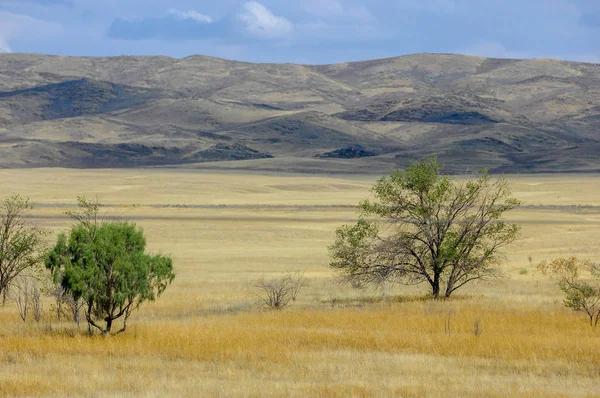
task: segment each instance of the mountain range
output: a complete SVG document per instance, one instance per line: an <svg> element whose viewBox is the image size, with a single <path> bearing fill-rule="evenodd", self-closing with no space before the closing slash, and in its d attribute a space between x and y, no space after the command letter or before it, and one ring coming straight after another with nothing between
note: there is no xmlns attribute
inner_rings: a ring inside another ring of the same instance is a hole
<svg viewBox="0 0 600 398"><path fill-rule="evenodd" d="M543 59L515 60L440 54L419 54L386 59L329 65L253 64L200 56L177 59L165 57L71 57L24 54L0 54L0 168L46 167L144 167L148 166L326 173L381 173L435 153L452 173L486 168L492 172L600 172L600 65Z"/></svg>

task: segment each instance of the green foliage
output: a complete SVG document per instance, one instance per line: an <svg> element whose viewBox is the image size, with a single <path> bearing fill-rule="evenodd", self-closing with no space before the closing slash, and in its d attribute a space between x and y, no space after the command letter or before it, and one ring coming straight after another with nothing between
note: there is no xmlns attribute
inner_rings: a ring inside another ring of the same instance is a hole
<svg viewBox="0 0 600 398"><path fill-rule="evenodd" d="M355 226L343 226L337 230L335 243L329 248L332 259L330 265L356 284L383 283L388 280L410 284L429 283L434 298L440 298L441 288L445 288L444 296L449 297L453 292L471 281L498 275L497 265L501 259L499 250L515 240L520 228L516 225L505 222L502 218L504 213L520 205L519 201L512 198L507 180L503 178L492 180L485 171L478 174L475 179L463 182L441 174L442 166L435 157L424 161L412 163L405 171L395 171L388 177L381 178L372 189L374 200L367 200L359 203L360 219Z"/></svg>
<svg viewBox="0 0 600 398"><path fill-rule="evenodd" d="M600 296L600 292L597 287L591 285L580 281L571 283L564 281L559 282L560 289L567 295L564 301L566 307L579 311L587 307L591 307L590 302L592 299L595 303Z"/></svg>
<svg viewBox="0 0 600 398"><path fill-rule="evenodd" d="M337 229L336 234L336 243L329 248L331 257L330 266L347 275L352 277L356 283L361 284L373 283L378 284L382 282L382 278L378 277L372 257L377 255L377 251L374 248L378 233L378 227L375 223L371 223L362 219L356 224L351 226L345 225Z"/></svg>
<svg viewBox="0 0 600 398"><path fill-rule="evenodd" d="M43 257L43 238L45 233L30 222L27 217L27 213L33 208L29 200L18 195L13 195L5 199L0 205L0 293L4 300L10 286L21 276L38 277L42 269Z"/></svg>
<svg viewBox="0 0 600 398"><path fill-rule="evenodd" d="M59 280L66 292L72 294L75 300L81 299L85 302L86 318L90 326L99 329L104 334L110 334L113 321L123 317L123 328L118 332L125 331L127 319L144 301L152 301L162 294L175 277L171 258L159 255L150 255L145 253L146 241L142 230L133 224L124 222L113 222L98 226L92 223L79 223L72 228L69 235L61 234L54 248L47 254L45 263L47 268L52 270L55 279ZM106 322L104 326L98 325L102 321Z"/></svg>
<svg viewBox="0 0 600 398"><path fill-rule="evenodd" d="M585 313L588 317L591 328L596 328L600 320L600 285L587 280L582 279L582 274L588 273L595 278L600 278L600 266L596 265L589 261L581 260L575 257L569 258L558 258L550 262L544 261L539 264L537 268L545 275L548 275L557 280L559 287L565 295L563 303L567 308L571 308L575 311Z"/></svg>

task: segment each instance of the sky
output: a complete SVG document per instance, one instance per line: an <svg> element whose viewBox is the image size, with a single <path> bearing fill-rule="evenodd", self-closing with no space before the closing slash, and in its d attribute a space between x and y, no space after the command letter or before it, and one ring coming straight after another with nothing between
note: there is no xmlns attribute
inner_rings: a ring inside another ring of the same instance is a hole
<svg viewBox="0 0 600 398"><path fill-rule="evenodd" d="M600 63L600 0L258 0L254 1L238 0L0 0L0 52L37 53L80 56L163 55L180 58L198 54L251 62L281 62L311 64L323 64L381 58L417 53L454 53L502 58L553 58L576 61Z"/></svg>

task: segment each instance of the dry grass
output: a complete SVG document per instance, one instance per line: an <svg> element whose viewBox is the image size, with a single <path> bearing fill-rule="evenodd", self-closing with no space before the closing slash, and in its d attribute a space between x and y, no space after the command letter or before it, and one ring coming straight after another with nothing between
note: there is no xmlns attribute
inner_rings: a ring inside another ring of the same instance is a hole
<svg viewBox="0 0 600 398"><path fill-rule="evenodd" d="M592 210L518 210L510 216L523 224L523 239L508 252L504 281L470 286L452 301L436 303L418 299L422 290L395 288L392 293L400 296L383 303L376 299L378 292L356 290L336 284L328 270L326 246L332 242L334 227L355 217L350 208L293 207L297 205L353 205L366 196L374 178L344 178L272 176L250 176L169 171L107 171L26 170L0 172L0 191L28 194L35 203L73 203L76 194L98 195L106 203L124 205L106 210L111 214L134 220L145 229L152 250L173 254L179 277L159 301L145 306L132 317L130 331L115 338L89 338L68 323L47 322L22 324L10 304L0 310L0 396L320 396L325 397L374 396L595 396L600 375L600 334L592 332L583 318L561 307L559 291L532 268L528 256L536 262L559 255L573 255L596 260L600 259L600 212ZM515 194L531 205L599 205L600 178L592 176L524 177L513 177ZM292 309L280 312L261 311L252 284L263 276L278 276L289 270L305 271L309 283ZM62 208L36 208L37 222L55 233L68 227L69 221L61 216ZM156 209L148 204L250 204L290 206L285 208ZM478 320L480 335L473 332Z"/></svg>
<svg viewBox="0 0 600 398"><path fill-rule="evenodd" d="M422 395L512 395L535 396L592 394L594 381L600 376L600 360L597 355L598 335L574 321L570 313L560 310L507 308L484 300L483 304L464 301L441 303L422 302L360 309L327 309L198 317L176 320L156 320L135 325L129 333L115 338L90 338L58 332L43 333L27 327L15 326L2 336L0 341L2 368L0 375L5 382L0 388L5 395L59 395L63 394L136 395L251 395L388 396L392 394ZM475 319L481 320L481 334L476 337L473 328ZM60 384L47 375L60 374Z"/></svg>

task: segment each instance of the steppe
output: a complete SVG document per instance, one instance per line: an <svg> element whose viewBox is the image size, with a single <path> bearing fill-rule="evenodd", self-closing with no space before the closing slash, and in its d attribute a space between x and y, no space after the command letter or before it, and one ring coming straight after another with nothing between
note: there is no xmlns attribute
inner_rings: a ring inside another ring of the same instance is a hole
<svg viewBox="0 0 600 398"><path fill-rule="evenodd" d="M425 301L423 289L396 286L384 302L376 290L358 290L339 284L328 268L327 246L332 243L336 226L354 221L357 201L366 198L377 175L303 175L154 169L122 170L25 169L0 171L0 196L17 193L30 197L35 206L32 220L50 232L49 241L71 224L63 212L75 203L77 195L100 198L106 216L134 221L145 230L151 250L173 256L177 278L157 302L146 304L133 316L127 333L111 338L90 337L70 323L58 323L48 317L39 323L20 321L11 303L0 309L0 396L307 396L330 397L446 396L499 397L598 396L600 332L591 330L584 317L562 307L559 288L536 271L535 264L541 260L570 255L600 261L600 176L591 174L509 175L514 193L525 205L507 216L523 226L521 239L506 251L505 279L469 286L448 302ZM291 309L270 311L260 307L254 286L258 279L281 276L288 271L304 271L308 283Z"/></svg>

